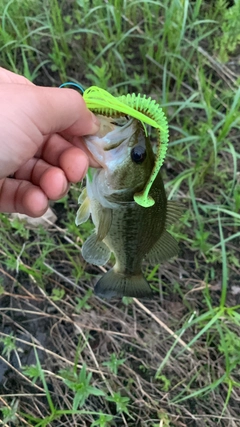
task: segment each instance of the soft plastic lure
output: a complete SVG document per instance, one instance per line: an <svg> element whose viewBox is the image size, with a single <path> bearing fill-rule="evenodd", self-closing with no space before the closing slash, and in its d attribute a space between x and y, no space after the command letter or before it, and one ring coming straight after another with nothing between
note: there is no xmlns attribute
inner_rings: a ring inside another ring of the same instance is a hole
<svg viewBox="0 0 240 427"><path fill-rule="evenodd" d="M80 85L74 84L74 86L79 88L82 93L87 106L94 113L112 117L122 115L128 115L142 122L146 132L146 128L144 125L147 124L157 129L158 135L158 139L156 159L151 175L144 188L141 192L134 194L134 201L143 207L151 207L155 202L149 194L152 185L163 163L167 150L169 133L167 120L165 115L160 106L156 101L146 97L146 95L141 96L140 94L136 95L135 93L114 97L108 92L96 86L92 86L85 90ZM61 86L72 86L70 82Z"/></svg>

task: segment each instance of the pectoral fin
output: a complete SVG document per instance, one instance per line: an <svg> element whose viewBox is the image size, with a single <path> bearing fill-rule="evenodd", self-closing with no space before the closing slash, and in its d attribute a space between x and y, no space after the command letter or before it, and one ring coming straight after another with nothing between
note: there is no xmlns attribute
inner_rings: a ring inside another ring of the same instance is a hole
<svg viewBox="0 0 240 427"><path fill-rule="evenodd" d="M166 221L165 225L166 227L173 224L178 221L178 220L181 215L184 208L184 206L178 202L172 201L168 201L167 204L167 208Z"/></svg>
<svg viewBox="0 0 240 427"><path fill-rule="evenodd" d="M98 213L99 222L96 233L97 235L97 239L98 241L102 241L106 236L111 226L112 218L112 213L111 209L106 208L102 208Z"/></svg>
<svg viewBox="0 0 240 427"><path fill-rule="evenodd" d="M104 242L98 240L97 235L94 233L87 239L83 245L82 250L82 255L85 260L89 263L96 265L102 265L106 264L110 257L111 253L111 252L107 246Z"/></svg>
<svg viewBox="0 0 240 427"><path fill-rule="evenodd" d="M82 203L77 212L76 218L75 221L76 225L79 225L85 222L89 219L90 213L90 201L88 197L86 197L84 201Z"/></svg>
<svg viewBox="0 0 240 427"><path fill-rule="evenodd" d="M87 189L88 188L84 187L81 192L78 199L78 204L82 204L88 196L87 193Z"/></svg>
<svg viewBox="0 0 240 427"><path fill-rule="evenodd" d="M165 229L160 238L155 244L148 254L146 256L147 261L148 261L152 264L154 264L165 261L178 254L178 245L176 241L171 235L172 234L168 233Z"/></svg>

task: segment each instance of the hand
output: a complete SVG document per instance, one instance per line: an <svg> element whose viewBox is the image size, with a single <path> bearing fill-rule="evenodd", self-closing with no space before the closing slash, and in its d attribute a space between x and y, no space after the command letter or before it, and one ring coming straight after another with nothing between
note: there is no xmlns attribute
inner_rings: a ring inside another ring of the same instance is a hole
<svg viewBox="0 0 240 427"><path fill-rule="evenodd" d="M81 95L76 90L42 87L36 86L23 77L0 68L0 212L20 212L34 217L41 216L47 209L49 199L56 200L62 197L68 190L70 182L77 182L83 179L89 165L98 166L94 162L81 139L83 135L96 133L99 128L98 120L87 108Z"/></svg>

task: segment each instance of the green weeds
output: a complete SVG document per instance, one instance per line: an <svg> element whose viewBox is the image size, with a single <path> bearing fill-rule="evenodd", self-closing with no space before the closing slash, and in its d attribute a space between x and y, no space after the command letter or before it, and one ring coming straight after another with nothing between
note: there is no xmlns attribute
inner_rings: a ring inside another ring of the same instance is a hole
<svg viewBox="0 0 240 427"><path fill-rule="evenodd" d="M0 338L0 343L4 344L3 345L2 354L4 356L6 356L7 360L9 360L12 352L15 351L16 351L16 341L14 335L13 337L13 333L10 333L10 334L3 338Z"/></svg>
<svg viewBox="0 0 240 427"><path fill-rule="evenodd" d="M74 391L75 395L73 401L73 410L75 411L79 408L83 407L86 401L90 395L97 396L104 396L105 394L103 391L97 388L90 385L91 380L92 376L92 373L86 373L86 365L84 364L80 372L78 373L74 371L71 372L67 371L60 371L61 377L63 378L63 382L67 385L69 389Z"/></svg>
<svg viewBox="0 0 240 427"><path fill-rule="evenodd" d="M118 359L115 353L114 353L110 355L110 360L105 362L103 362L103 366L107 366L111 372L115 375L119 374L118 373L119 366L123 365L126 359Z"/></svg>

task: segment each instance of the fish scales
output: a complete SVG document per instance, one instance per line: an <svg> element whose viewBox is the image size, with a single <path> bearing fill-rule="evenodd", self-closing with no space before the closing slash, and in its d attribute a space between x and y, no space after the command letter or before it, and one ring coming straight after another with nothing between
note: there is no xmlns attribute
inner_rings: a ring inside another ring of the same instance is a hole
<svg viewBox="0 0 240 427"><path fill-rule="evenodd" d="M112 210L112 223L109 232L104 241L114 254L116 259L116 270L119 272L133 274L138 271L141 271L141 264L144 257L150 250L158 239L164 228L166 213L166 199L163 185L158 186L159 180L162 185L161 175L156 179L158 188L156 196L157 202L151 207L146 209L133 202L130 206L123 206L117 211ZM116 247L116 240L119 244Z"/></svg>

